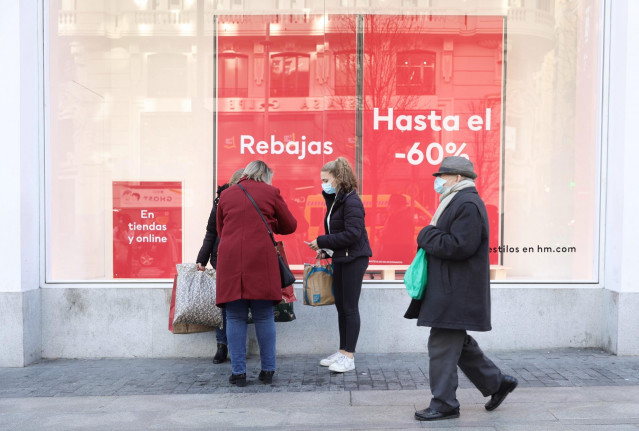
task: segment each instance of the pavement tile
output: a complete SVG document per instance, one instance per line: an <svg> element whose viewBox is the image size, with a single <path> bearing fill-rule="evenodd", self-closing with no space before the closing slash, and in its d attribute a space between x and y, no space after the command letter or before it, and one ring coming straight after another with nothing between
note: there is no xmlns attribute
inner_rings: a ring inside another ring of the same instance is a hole
<svg viewBox="0 0 639 431"><path fill-rule="evenodd" d="M585 402L575 406L549 409L555 417L561 420L591 420L600 418L602 415L600 408L601 403ZM639 424L639 398L634 403L620 402L610 402L606 405L605 416L623 422L627 422L630 420L635 423Z"/></svg>
<svg viewBox="0 0 639 431"><path fill-rule="evenodd" d="M326 368L317 365L317 355L302 355L278 357L278 372L273 386L248 386L244 388L231 387L227 380L230 373L230 362L216 366L207 358L73 360L69 359L45 360L25 368L0 368L0 399L10 397L27 397L125 395L150 393L159 394L279 392L401 390L428 389L428 360L426 356L412 353L398 354L357 354L357 371L343 374L329 372ZM557 349L550 351L546 350L487 353L504 372L519 379L521 387L573 387L630 386L639 384L639 357L617 357L599 349ZM260 368L259 357L249 357L247 363L249 381L255 381ZM469 380L459 372L459 388L473 388Z"/></svg>
<svg viewBox="0 0 639 431"><path fill-rule="evenodd" d="M2 412L0 415L0 429L4 431L11 431L23 429L26 429L25 423L30 419L28 415L12 412Z"/></svg>

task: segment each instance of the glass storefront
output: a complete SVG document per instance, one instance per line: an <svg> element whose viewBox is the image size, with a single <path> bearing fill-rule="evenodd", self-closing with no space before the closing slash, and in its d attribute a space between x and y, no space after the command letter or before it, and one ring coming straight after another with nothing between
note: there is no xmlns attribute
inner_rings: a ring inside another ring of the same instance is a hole
<svg viewBox="0 0 639 431"><path fill-rule="evenodd" d="M446 155L463 155L475 163L478 189L487 206L490 220L491 263L495 280L546 282L594 282L598 280L599 145L597 138L600 63L599 56L601 4L595 0L446 1L322 0L121 0L116 2L55 0L48 2L48 59L46 165L46 279L49 283L116 279L163 280L171 277L176 263L193 261L200 247L216 187L253 159L263 159L275 170L274 180L299 222L296 234L282 238L294 270L315 257L304 243L323 233L324 202L320 193L320 168L328 161L344 155L357 171L373 254L367 279L400 280L414 254L416 234L429 222L438 204L432 174Z"/></svg>

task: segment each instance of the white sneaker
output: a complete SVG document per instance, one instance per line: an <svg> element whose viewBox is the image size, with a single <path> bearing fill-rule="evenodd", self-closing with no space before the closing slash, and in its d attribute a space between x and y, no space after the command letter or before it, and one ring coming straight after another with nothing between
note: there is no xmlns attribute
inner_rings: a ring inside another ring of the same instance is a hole
<svg viewBox="0 0 639 431"><path fill-rule="evenodd" d="M328 357L321 360L320 363L321 366L329 367L330 366L339 360L340 357L344 356L343 354L338 351Z"/></svg>
<svg viewBox="0 0 639 431"><path fill-rule="evenodd" d="M338 360L329 367L330 371L342 373L353 370L355 369L354 358L349 358L343 354Z"/></svg>

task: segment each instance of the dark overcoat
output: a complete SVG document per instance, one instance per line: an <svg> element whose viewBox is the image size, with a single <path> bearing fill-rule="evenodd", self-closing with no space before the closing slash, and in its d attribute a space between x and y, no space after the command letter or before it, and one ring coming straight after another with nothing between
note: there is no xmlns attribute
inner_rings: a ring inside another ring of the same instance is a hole
<svg viewBox="0 0 639 431"><path fill-rule="evenodd" d="M491 331L490 275L489 254L489 226L485 206L478 194L476 188L472 187L458 191L441 215L436 226L428 226L422 229L417 238L417 245L425 250L428 259L426 291L422 300L412 300L405 317L418 319L418 326L479 331Z"/></svg>
<svg viewBox="0 0 639 431"><path fill-rule="evenodd" d="M319 247L333 250L332 262L339 263L349 262L360 256L372 256L365 224L365 212L363 204L355 189L354 190L348 193L340 191L336 194L329 194L322 192L327 208L324 224L326 234L318 237L317 242ZM327 220L330 211L330 226Z"/></svg>
<svg viewBox="0 0 639 431"><path fill-rule="evenodd" d="M219 245L219 237L217 233L217 222L216 217L218 204L221 193L229 187L228 183L218 187L217 192L217 197L216 197L207 223L206 232L202 245L197 257L196 262L206 266L207 262L210 262L214 269L217 269L217 253Z"/></svg>
<svg viewBox="0 0 639 431"><path fill-rule="evenodd" d="M282 301L282 291L277 254L267 229L259 214L242 189L235 185L230 187L221 194L217 210L217 229L220 240L218 250L216 296L216 304L220 305L229 302L242 299ZM263 182L259 182L245 178L239 181L253 198L275 234L289 235L295 231L297 223L277 188Z"/></svg>

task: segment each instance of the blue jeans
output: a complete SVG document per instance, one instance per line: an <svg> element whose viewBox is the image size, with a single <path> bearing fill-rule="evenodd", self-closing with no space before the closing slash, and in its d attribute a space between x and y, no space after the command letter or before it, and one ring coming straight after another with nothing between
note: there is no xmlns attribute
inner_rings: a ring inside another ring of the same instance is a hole
<svg viewBox="0 0 639 431"><path fill-rule="evenodd" d="M223 327L221 329L218 325L218 327L216 327L216 339L218 344L228 345L227 337L226 332L227 323L226 312L226 308L222 308Z"/></svg>
<svg viewBox="0 0 639 431"><path fill-rule="evenodd" d="M276 371L276 332L273 311L273 301L268 300L238 300L226 303L227 321L227 336L233 374L242 374L246 372L246 350L248 309L251 309L260 351L261 367L263 371Z"/></svg>

